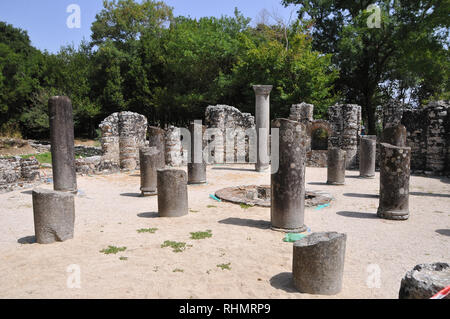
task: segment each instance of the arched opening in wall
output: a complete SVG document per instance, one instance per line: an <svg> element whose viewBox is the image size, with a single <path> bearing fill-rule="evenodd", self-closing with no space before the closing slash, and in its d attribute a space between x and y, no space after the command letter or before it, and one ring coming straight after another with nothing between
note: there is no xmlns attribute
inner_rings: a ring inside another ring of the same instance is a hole
<svg viewBox="0 0 450 319"><path fill-rule="evenodd" d="M314 150L327 150L328 148L328 141L329 133L327 129L323 127L319 127L314 129L313 128L311 135L311 149Z"/></svg>

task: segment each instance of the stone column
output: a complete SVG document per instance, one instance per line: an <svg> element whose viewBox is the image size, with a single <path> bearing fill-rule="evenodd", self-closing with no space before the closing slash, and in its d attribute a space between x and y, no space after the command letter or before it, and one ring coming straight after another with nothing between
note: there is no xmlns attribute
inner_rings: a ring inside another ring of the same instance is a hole
<svg viewBox="0 0 450 319"><path fill-rule="evenodd" d="M409 217L409 191L410 169L411 147L400 147L385 143L380 143L380 195L379 206L377 214L380 218L395 220L407 220Z"/></svg>
<svg viewBox="0 0 450 319"><path fill-rule="evenodd" d="M306 126L299 122L286 119L277 119L272 122L272 129L279 129L279 148L278 171L271 175L271 222L273 230L289 232L302 232L306 230L304 223L305 193L305 174L306 152L306 139L307 135ZM272 161L277 160L273 157Z"/></svg>
<svg viewBox="0 0 450 319"><path fill-rule="evenodd" d="M207 180L206 177L206 170L207 166L203 156L204 140L203 138L206 127L203 126L201 121L197 122L191 123L190 128L191 140L190 163L188 163L188 184L205 184Z"/></svg>
<svg viewBox="0 0 450 319"><path fill-rule="evenodd" d="M270 122L270 93L273 87L272 85L254 85L253 88L255 92L256 96L256 102L255 117L256 121L257 141L257 155L256 172L263 172L268 169L270 165L269 148Z"/></svg>
<svg viewBox="0 0 450 319"><path fill-rule="evenodd" d="M57 96L49 99L49 113L52 165L54 190L60 191L77 193L77 188L74 143L74 130L72 104L69 98L64 96Z"/></svg>
<svg viewBox="0 0 450 319"><path fill-rule="evenodd" d="M365 178L375 178L376 160L376 136L375 139L371 136L362 136L360 143L360 177Z"/></svg>
<svg viewBox="0 0 450 319"><path fill-rule="evenodd" d="M75 209L74 206L74 195L70 193L40 189L35 189L32 193L34 219L35 233L37 243L42 244L47 244L65 241L73 238L74 234Z"/></svg>
<svg viewBox="0 0 450 319"><path fill-rule="evenodd" d="M450 265L447 263L434 263L432 264L422 264L415 266L412 270L407 272L404 278L402 279L399 294L399 299L429 299L450 285ZM450 299L450 295L446 295L445 299Z"/></svg>
<svg viewBox="0 0 450 319"><path fill-rule="evenodd" d="M333 295L337 294L341 291L344 267L346 244L346 234L342 234L334 232L326 233L314 233L294 243L293 254L293 277L295 287L302 293L326 295Z"/></svg>
<svg viewBox="0 0 450 319"><path fill-rule="evenodd" d="M337 148L332 148L328 150L328 168L327 173L328 171L327 177L328 176L327 184L334 185L345 185L346 164L347 152L344 150Z"/></svg>
<svg viewBox="0 0 450 319"><path fill-rule="evenodd" d="M150 127L148 128L149 134L149 146L152 147L156 147L158 150L160 159L157 161L160 163L164 163L165 167L165 131L162 129L158 127Z"/></svg>
<svg viewBox="0 0 450 319"><path fill-rule="evenodd" d="M119 121L118 125L119 133L119 152L120 168L126 170L135 170L137 167L137 136L134 130L135 123L133 113L129 112L120 112L119 115Z"/></svg>
<svg viewBox="0 0 450 319"><path fill-rule="evenodd" d="M383 131L382 139L382 143L385 143L401 147L406 147L407 145L407 131L405 126L400 124L396 125L388 125Z"/></svg>
<svg viewBox="0 0 450 319"><path fill-rule="evenodd" d="M163 170L157 170L157 177L158 199L158 211L160 217L180 217L188 214L188 204L187 181L187 176L186 172L182 170L165 169Z"/></svg>
<svg viewBox="0 0 450 319"><path fill-rule="evenodd" d="M142 196L153 196L157 194L157 169L163 169L165 165L161 162L160 151L155 147L142 147L139 152L140 158L140 167L141 189Z"/></svg>

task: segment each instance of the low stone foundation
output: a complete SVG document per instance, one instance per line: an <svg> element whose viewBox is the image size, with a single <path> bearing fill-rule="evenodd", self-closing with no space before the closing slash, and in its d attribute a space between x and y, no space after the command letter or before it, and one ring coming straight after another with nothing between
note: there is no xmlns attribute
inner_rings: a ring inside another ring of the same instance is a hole
<svg viewBox="0 0 450 319"><path fill-rule="evenodd" d="M14 157L10 158L0 158L0 193L12 191L18 188L24 188L33 186L38 184L41 182L39 170L39 163L36 159L32 158L28 159L23 159L20 157Z"/></svg>

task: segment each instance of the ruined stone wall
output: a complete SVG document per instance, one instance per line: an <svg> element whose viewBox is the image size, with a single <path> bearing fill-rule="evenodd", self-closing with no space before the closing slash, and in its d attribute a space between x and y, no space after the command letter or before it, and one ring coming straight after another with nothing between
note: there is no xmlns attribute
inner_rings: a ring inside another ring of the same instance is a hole
<svg viewBox="0 0 450 319"><path fill-rule="evenodd" d="M182 139L184 139L179 128L173 126L169 126L165 131L165 155L166 165L173 167L177 167L187 165L188 161L188 150L185 150L183 146Z"/></svg>
<svg viewBox="0 0 450 319"><path fill-rule="evenodd" d="M353 104L343 104L341 105L337 105L331 106L328 110L328 122L329 120L331 130L329 138L329 146L341 148L347 152L347 168L357 168L359 164L358 163L359 143L361 132L361 106Z"/></svg>
<svg viewBox="0 0 450 319"><path fill-rule="evenodd" d="M22 187L28 184L32 185L33 184L40 181L39 162L35 158L25 159L18 157L13 157L11 158L0 158L0 193L4 192L11 191L19 187Z"/></svg>
<svg viewBox="0 0 450 319"><path fill-rule="evenodd" d="M102 132L101 142L103 154L102 161L104 162L103 166L111 169L118 168L133 170L139 168L139 148L146 145L147 119L142 115L130 112L115 113L106 118L99 126Z"/></svg>
<svg viewBox="0 0 450 319"><path fill-rule="evenodd" d="M403 104L398 101L392 100L391 100L384 105L383 106L382 113L383 119L382 123L383 125L383 129L388 125L396 125L401 124L403 113L406 108Z"/></svg>
<svg viewBox="0 0 450 319"><path fill-rule="evenodd" d="M226 105L217 105L215 106L208 106L205 116L206 118L206 125L209 129L213 128L217 129L217 136L211 136L211 140L207 141L210 142L215 141L216 150L214 153L216 163L233 162L237 163L250 162L250 155L249 142L250 138L256 138L256 136L248 136L244 134L248 130L255 130L255 118L249 113L243 113L234 107ZM228 149L232 149L229 153L229 158L224 157Z"/></svg>
<svg viewBox="0 0 450 319"><path fill-rule="evenodd" d="M407 132L407 141L412 150L411 169L417 173L425 173L431 175L449 174L450 170L450 105L448 101L438 101L436 102L431 102L424 108L404 111L401 124L405 125Z"/></svg>

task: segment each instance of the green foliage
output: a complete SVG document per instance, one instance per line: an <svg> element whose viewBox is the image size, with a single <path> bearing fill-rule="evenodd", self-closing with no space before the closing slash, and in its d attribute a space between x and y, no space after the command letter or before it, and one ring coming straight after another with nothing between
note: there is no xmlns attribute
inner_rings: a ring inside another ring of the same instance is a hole
<svg viewBox="0 0 450 319"><path fill-rule="evenodd" d="M153 234L157 232L156 231L159 229L155 228L151 228L147 229L140 229L136 231L139 233L149 233Z"/></svg>
<svg viewBox="0 0 450 319"><path fill-rule="evenodd" d="M231 263L227 263L229 264L221 264L217 265L217 267L222 269L223 270L231 270Z"/></svg>
<svg viewBox="0 0 450 319"><path fill-rule="evenodd" d="M100 252L108 255L109 254L117 254L117 253L125 251L128 248L126 247L121 247L111 246L107 246L109 247L100 251Z"/></svg>
<svg viewBox="0 0 450 319"><path fill-rule="evenodd" d="M242 209L246 210L254 206L251 205L248 205L248 204L241 203L240 206Z"/></svg>
<svg viewBox="0 0 450 319"><path fill-rule="evenodd" d="M161 246L161 248L171 247L175 253L183 252L186 248L186 243L182 242L169 241L165 241Z"/></svg>
<svg viewBox="0 0 450 319"><path fill-rule="evenodd" d="M44 163L48 164L52 164L52 157L50 152L48 152L46 153L35 154L29 155L25 155L21 156L22 158L27 159L31 157L35 157L37 161L41 164L45 164Z"/></svg>
<svg viewBox="0 0 450 319"><path fill-rule="evenodd" d="M211 230L207 230L206 232L194 232L190 233L191 235L191 239L198 240L209 238L211 238L213 235Z"/></svg>

